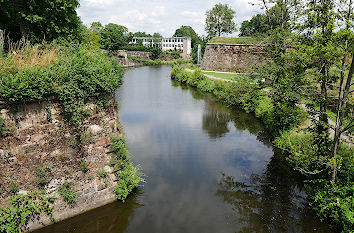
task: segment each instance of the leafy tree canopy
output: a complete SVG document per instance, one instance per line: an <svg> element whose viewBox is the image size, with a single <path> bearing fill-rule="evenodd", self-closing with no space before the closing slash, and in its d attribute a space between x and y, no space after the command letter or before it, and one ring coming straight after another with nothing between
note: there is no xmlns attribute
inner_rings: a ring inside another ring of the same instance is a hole
<svg viewBox="0 0 354 233"><path fill-rule="evenodd" d="M135 37L152 37L152 35L150 34L145 33L147 32L137 32L132 35Z"/></svg>
<svg viewBox="0 0 354 233"><path fill-rule="evenodd" d="M176 30L173 36L176 37L190 37L192 41L192 47L193 47L197 44L200 39L196 32L194 30L191 26L181 26L180 28Z"/></svg>
<svg viewBox="0 0 354 233"><path fill-rule="evenodd" d="M91 25L90 29L93 31L99 32L100 31L104 28L102 24L99 22L93 22Z"/></svg>
<svg viewBox="0 0 354 233"><path fill-rule="evenodd" d="M110 23L104 27L100 32L101 38L101 43L104 49L110 50L111 51L115 51L119 49L121 47L127 45L131 39L133 35L130 33L128 33L128 29L126 27L119 25L111 23Z"/></svg>
<svg viewBox="0 0 354 233"><path fill-rule="evenodd" d="M39 42L43 40L51 41L57 38L74 39L80 39L81 25L82 24L79 17L77 16L76 9L79 5L79 0L30 0L32 1L24 0L0 0L0 28L6 31L12 40L18 40L23 36L27 37L34 42Z"/></svg>
<svg viewBox="0 0 354 233"><path fill-rule="evenodd" d="M210 37L221 36L222 33L228 34L236 31L236 25L234 21L235 15L236 12L226 4L216 4L212 9L206 12L206 24L205 29Z"/></svg>

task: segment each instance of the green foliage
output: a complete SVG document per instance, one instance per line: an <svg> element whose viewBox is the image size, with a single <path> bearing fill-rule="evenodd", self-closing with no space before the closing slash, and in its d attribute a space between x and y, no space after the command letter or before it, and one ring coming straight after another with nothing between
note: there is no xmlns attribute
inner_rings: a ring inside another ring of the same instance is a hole
<svg viewBox="0 0 354 233"><path fill-rule="evenodd" d="M2 85L0 85L0 93L1 95L9 105L16 106L27 102L31 102L40 100L52 94L53 94L53 80L51 77L50 71L47 69L42 69L39 67L35 67L33 68L28 68L15 73L9 72L3 74L2 81Z"/></svg>
<svg viewBox="0 0 354 233"><path fill-rule="evenodd" d="M42 167L37 169L36 173L37 181L37 185L42 188L47 185L49 181L48 178L48 172L52 171L51 170L50 167L46 166L44 166Z"/></svg>
<svg viewBox="0 0 354 233"><path fill-rule="evenodd" d="M146 66L163 65L167 65L180 64L189 63L192 61L190 60L183 60L167 61L163 61L158 59L156 60L150 60L144 59L137 57L128 56L129 59L134 62L139 63L142 65Z"/></svg>
<svg viewBox="0 0 354 233"><path fill-rule="evenodd" d="M88 165L86 161L82 160L80 164L81 171L85 173L87 173L89 170Z"/></svg>
<svg viewBox="0 0 354 233"><path fill-rule="evenodd" d="M223 33L231 33L235 31L236 31L236 25L234 21L233 22L235 15L235 11L232 9L226 4L216 4L212 9L206 12L206 24L205 29L209 36L210 37L219 36Z"/></svg>
<svg viewBox="0 0 354 233"><path fill-rule="evenodd" d="M124 202L128 195L130 193L136 188L138 187L140 182L144 182L143 178L144 174L140 172L140 169L136 167L131 163L128 155L128 151L126 147L126 143L124 138L114 135L111 138L111 150L114 155L111 161L111 166L114 166L114 171L118 178L118 184L114 189L114 193L116 194L118 199Z"/></svg>
<svg viewBox="0 0 354 233"><path fill-rule="evenodd" d="M139 186L139 183L144 181L143 177L142 179L143 174L140 172L139 168L135 167L130 163L127 163L125 167L120 171L118 173L118 183L116 187L114 188L114 192L117 196L118 199L124 202L126 199L129 193L131 193L135 188Z"/></svg>
<svg viewBox="0 0 354 233"><path fill-rule="evenodd" d="M31 192L28 196L22 195L15 195L11 197L11 206L4 208L0 209L0 232L9 233L18 233L27 231L26 227L30 220L40 216L42 214L49 216L53 221L52 209L53 209L50 205L50 198L46 198L41 192Z"/></svg>
<svg viewBox="0 0 354 233"><path fill-rule="evenodd" d="M351 232L354 228L354 181L352 176L351 181L343 184L339 183L331 183L327 180L321 179L310 181L308 183L307 188L310 198L310 205L317 213L322 220L329 220L333 222L336 229L340 232Z"/></svg>
<svg viewBox="0 0 354 233"><path fill-rule="evenodd" d="M29 37L34 42L40 42L43 40L51 41L58 38L64 38L67 40L80 39L80 29L81 21L77 14L76 9L79 5L79 0L45 0L35 1L17 0L15 1L1 1L0 14L1 15L0 28L6 31L11 38L16 41L23 37Z"/></svg>
<svg viewBox="0 0 354 233"><path fill-rule="evenodd" d="M70 184L67 182L65 182L60 188L59 186L58 192L65 202L69 204L73 204L76 200L76 190L72 189Z"/></svg>
<svg viewBox="0 0 354 233"><path fill-rule="evenodd" d="M191 39L191 43L193 49L199 42L200 40L200 37L198 35L191 26L182 26L176 30L173 36L174 37L190 37Z"/></svg>
<svg viewBox="0 0 354 233"><path fill-rule="evenodd" d="M101 44L104 49L111 51L115 51L119 49L120 47L128 45L128 44L132 37L128 32L127 28L123 26L111 23L108 23L104 28L100 30L101 40Z"/></svg>
<svg viewBox="0 0 354 233"><path fill-rule="evenodd" d="M268 130L276 135L283 130L289 129L297 125L302 119L300 116L303 111L298 107L290 107L287 105L281 105L279 104L275 106L271 97L261 89L260 85L258 84L256 80L248 76L238 76L237 81L231 82L220 81L207 78L197 69L195 72L191 73L176 65L173 68L170 76L178 81L183 82L207 92L214 94L219 99L225 102L229 105L238 105L248 112L256 112L256 115L263 120Z"/></svg>
<svg viewBox="0 0 354 233"><path fill-rule="evenodd" d="M296 170L307 176L308 179L306 187L311 206L316 212L322 220L331 221L338 232L349 232L353 229L354 219L354 204L353 199L354 189L354 150L351 146L341 145L338 153L339 157L337 162L339 169L337 183L332 183L324 178L329 177L331 165L333 161L327 156L318 156L316 147L314 145L314 138L311 133L288 131L283 133L275 140L275 144L289 153L288 160Z"/></svg>
<svg viewBox="0 0 354 233"><path fill-rule="evenodd" d="M101 179L104 179L108 177L108 173L103 169L101 169L97 171L97 177Z"/></svg>
<svg viewBox="0 0 354 233"><path fill-rule="evenodd" d="M98 26L93 28L92 29L92 25L90 29L89 29L85 27L83 29L83 33L82 31L83 37L83 44L89 48L87 49L99 49L100 47L100 43L101 37L97 28L98 28Z"/></svg>

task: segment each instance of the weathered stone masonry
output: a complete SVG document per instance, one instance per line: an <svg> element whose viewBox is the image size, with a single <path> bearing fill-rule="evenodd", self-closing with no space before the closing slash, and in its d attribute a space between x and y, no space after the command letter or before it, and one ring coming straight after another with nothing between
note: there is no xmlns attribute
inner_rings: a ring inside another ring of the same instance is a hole
<svg viewBox="0 0 354 233"><path fill-rule="evenodd" d="M3 190L0 194L0 207L9 206L11 193L9 193L11 182L15 182L19 189L19 194L25 194L32 190L38 189L36 173L37 169L46 166L50 167L48 174L48 184L43 188L49 196L57 197L54 206L54 218L58 221L74 216L117 200L113 190L117 183L117 177L113 174L113 169L109 166L112 155L109 148L111 134L120 134L117 107L112 96L111 102L103 108L92 103L85 106L90 115L83 121L85 144L81 150L73 146L73 133L61 116L59 103L47 101L36 104L28 104L15 113L5 108L0 109L1 115L13 132L11 136L0 138L0 186ZM67 205L58 194L58 188L65 182L69 182L77 192L75 204ZM49 218L43 216L39 221L29 223L29 229L33 230L52 223ZM89 170L86 174L81 169L80 164L83 160L87 162ZM97 178L97 172L103 170L108 174L108 178L102 179Z"/></svg>
<svg viewBox="0 0 354 233"><path fill-rule="evenodd" d="M261 66L266 64L268 59L266 58L264 50L264 46L260 45L242 44L229 44L213 43L209 43L206 47L203 60L201 66L202 69L211 70L229 71L240 72L250 72L255 64Z"/></svg>

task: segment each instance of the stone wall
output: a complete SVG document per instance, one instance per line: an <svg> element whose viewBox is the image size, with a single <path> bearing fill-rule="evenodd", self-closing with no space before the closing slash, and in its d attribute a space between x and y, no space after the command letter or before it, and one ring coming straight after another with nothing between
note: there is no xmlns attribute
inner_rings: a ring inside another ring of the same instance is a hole
<svg viewBox="0 0 354 233"><path fill-rule="evenodd" d="M211 70L229 71L240 72L249 72L252 70L252 66L257 65L261 66L267 63L267 59L264 55L264 46L256 45L233 44L229 44L209 43L206 47L203 59L201 65L202 69Z"/></svg>
<svg viewBox="0 0 354 233"><path fill-rule="evenodd" d="M133 51L120 50L118 50L117 53L118 56L124 57L128 56L139 57L143 59L150 59L152 55L152 53L150 52Z"/></svg>
<svg viewBox="0 0 354 233"><path fill-rule="evenodd" d="M116 185L117 179L109 165L111 159L110 148L110 134L120 134L120 128L117 107L113 99L102 108L92 103L86 106L86 111L90 114L83 122L84 133L84 143L81 149L76 146L72 130L63 119L58 104L49 100L42 103L26 105L16 113L4 108L0 110L1 114L12 133L8 136L0 139L0 207L9 206L11 193L11 185L15 183L19 188L18 194L25 194L32 190L45 190L47 195L56 197L54 204L54 218L58 221L74 216L117 200L113 190ZM71 187L78 191L75 203L70 205L64 202L58 194L58 188L66 182L70 183ZM45 187L38 187L36 171L44 167L48 167L47 177L48 183ZM42 227L52 223L48 218L42 216L39 221L31 222L29 226L31 230ZM108 173L108 178L100 179L97 174L100 170ZM82 160L87 163L89 171L85 173L80 166Z"/></svg>

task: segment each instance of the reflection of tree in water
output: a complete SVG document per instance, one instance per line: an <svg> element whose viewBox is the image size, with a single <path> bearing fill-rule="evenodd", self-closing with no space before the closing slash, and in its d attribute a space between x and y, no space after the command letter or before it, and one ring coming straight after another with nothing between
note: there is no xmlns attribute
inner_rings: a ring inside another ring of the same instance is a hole
<svg viewBox="0 0 354 233"><path fill-rule="evenodd" d="M313 218L313 213L307 208L306 201L301 190L302 189L298 178L293 174L291 169L287 165L283 155L275 154L268 165L264 174L260 175L252 174L247 182L238 182L234 177L223 174L218 184L218 188L216 195L222 199L226 203L230 204L235 212L239 214L239 220L243 228L241 232L313 232L315 228L321 232L327 232L327 226L323 226L321 230L321 224L317 220Z"/></svg>
<svg viewBox="0 0 354 233"><path fill-rule="evenodd" d="M129 220L134 216L136 209L143 205L138 202L138 198L142 193L138 190L129 196L125 203L120 202L116 202L67 220L35 232L33 233L73 233L71 232L80 233L99 233L103 232L108 233L122 233L126 231L129 225Z"/></svg>
<svg viewBox="0 0 354 233"><path fill-rule="evenodd" d="M229 114L226 107L224 105L216 103L211 99L206 99L206 107L203 113L203 130L205 130L211 138L215 139L216 138L224 136L225 134L229 132L228 126L227 126L230 119Z"/></svg>
<svg viewBox="0 0 354 233"><path fill-rule="evenodd" d="M200 100L204 99L206 103L206 107L203 116L203 128L208 134L212 138L222 137L224 135L229 132L227 125L231 120L234 124L235 128L240 131L248 130L252 135L257 135L257 139L269 145L269 135L265 132L264 127L260 120L256 118L253 114L248 113L241 109L236 107L229 107L224 104L214 100L214 96L210 93L206 93L196 88L191 87L185 84L172 80L172 86L177 87L181 87L182 90L187 90L190 92L194 99Z"/></svg>

